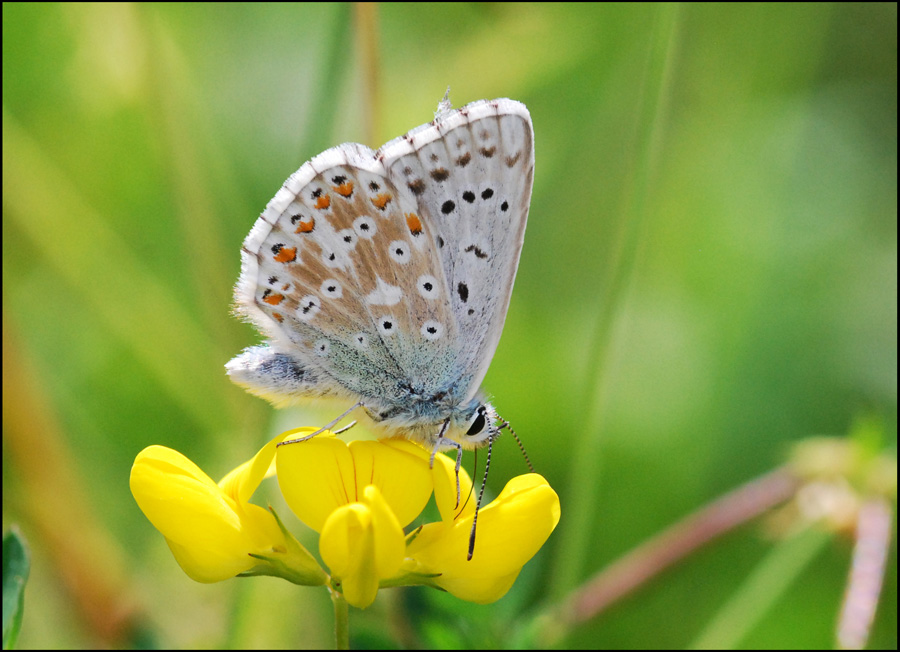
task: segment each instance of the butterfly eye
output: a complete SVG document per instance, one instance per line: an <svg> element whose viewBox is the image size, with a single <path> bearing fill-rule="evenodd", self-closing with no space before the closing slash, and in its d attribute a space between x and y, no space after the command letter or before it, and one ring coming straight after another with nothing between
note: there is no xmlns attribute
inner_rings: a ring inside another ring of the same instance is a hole
<svg viewBox="0 0 900 652"><path fill-rule="evenodd" d="M480 406L477 410L469 425L466 435L468 437L475 437L483 433L487 425L487 420L484 406Z"/></svg>

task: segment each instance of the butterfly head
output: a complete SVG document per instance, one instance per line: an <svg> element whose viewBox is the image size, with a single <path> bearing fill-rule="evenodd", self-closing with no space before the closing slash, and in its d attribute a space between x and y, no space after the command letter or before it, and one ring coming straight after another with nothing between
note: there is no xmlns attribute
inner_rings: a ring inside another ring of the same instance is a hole
<svg viewBox="0 0 900 652"><path fill-rule="evenodd" d="M406 404L400 409L396 407L376 411L366 406L366 411L376 426L389 436L399 435L418 442L427 448L436 447L441 450L457 444L466 449L471 449L486 445L489 440L499 434L500 428L496 425L499 419L496 409L483 399L476 398L467 403L453 407L445 404L441 406L433 402L412 403L412 407Z"/></svg>
<svg viewBox="0 0 900 652"><path fill-rule="evenodd" d="M488 402L475 398L471 403L455 411L441 423L431 428L427 438L423 443L427 445L437 445L439 449L452 442L459 444L464 449L473 449L486 445L498 435L501 429L497 424L500 419L495 408Z"/></svg>
<svg viewBox="0 0 900 652"><path fill-rule="evenodd" d="M469 418L458 429L455 437L452 432L449 438L456 440L465 447L477 447L499 434L499 429L495 424L499 418L495 409L490 403L484 402L477 405Z"/></svg>

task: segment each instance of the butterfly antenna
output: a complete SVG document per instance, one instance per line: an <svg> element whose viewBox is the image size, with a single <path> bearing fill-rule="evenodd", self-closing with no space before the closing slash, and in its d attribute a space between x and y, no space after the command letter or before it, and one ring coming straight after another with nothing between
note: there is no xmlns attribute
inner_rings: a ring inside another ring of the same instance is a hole
<svg viewBox="0 0 900 652"><path fill-rule="evenodd" d="M362 402L358 402L351 407L335 419L321 428L310 434L300 438L280 442L275 446L279 446L302 442L307 440L329 429L338 423L351 412L357 408L363 406Z"/></svg>
<svg viewBox="0 0 900 652"><path fill-rule="evenodd" d="M490 465L492 446L494 435L491 435L488 439L488 448L484 474L476 505L472 528L470 533L470 537L467 561L471 560L474 553L476 530L478 516L484 493Z"/></svg>
<svg viewBox="0 0 900 652"><path fill-rule="evenodd" d="M521 441L513 429L508 421L504 420L498 428L498 432L504 428L507 428L511 432L519 447L524 457L530 472L534 473L535 471L528 455Z"/></svg>

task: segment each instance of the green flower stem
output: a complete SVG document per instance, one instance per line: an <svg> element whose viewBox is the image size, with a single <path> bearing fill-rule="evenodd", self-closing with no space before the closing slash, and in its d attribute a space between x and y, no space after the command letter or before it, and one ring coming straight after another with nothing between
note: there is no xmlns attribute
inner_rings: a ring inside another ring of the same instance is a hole
<svg viewBox="0 0 900 652"><path fill-rule="evenodd" d="M340 650L349 650L349 613L348 604L341 593L333 588L329 587L335 614L335 649Z"/></svg>

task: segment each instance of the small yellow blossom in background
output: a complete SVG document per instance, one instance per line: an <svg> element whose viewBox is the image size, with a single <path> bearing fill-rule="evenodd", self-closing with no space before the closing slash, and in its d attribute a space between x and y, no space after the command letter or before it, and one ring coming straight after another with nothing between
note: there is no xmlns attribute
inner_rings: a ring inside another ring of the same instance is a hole
<svg viewBox="0 0 900 652"><path fill-rule="evenodd" d="M541 476L532 473L512 479L498 497L479 512L475 555L466 561L476 501L470 498L457 507L457 477L454 461L438 454L431 469L429 452L405 439L345 442L326 432L304 443L275 447L284 438L313 432L312 428L292 431L273 439L252 459L238 467L217 484L180 453L156 445L138 454L131 473L131 490L144 514L164 535L178 563L193 580L210 583L239 575L277 575L299 584L321 585L329 582L352 605L363 609L373 603L379 588L423 583L449 592L459 598L478 603L494 602L509 590L524 564L538 551L558 523L560 512L558 496ZM271 473L274 459L279 485L289 507L308 526L320 534L319 553L330 571L330 578L271 512L248 502L260 482ZM405 535L403 529L422 513L433 492L442 521L426 524ZM473 484L464 470L459 470L458 481L462 497L469 496Z"/></svg>

